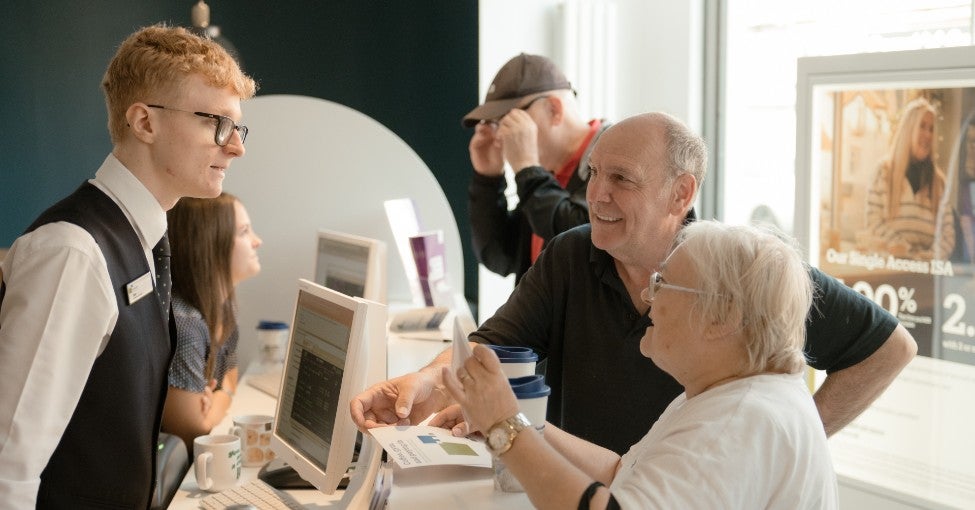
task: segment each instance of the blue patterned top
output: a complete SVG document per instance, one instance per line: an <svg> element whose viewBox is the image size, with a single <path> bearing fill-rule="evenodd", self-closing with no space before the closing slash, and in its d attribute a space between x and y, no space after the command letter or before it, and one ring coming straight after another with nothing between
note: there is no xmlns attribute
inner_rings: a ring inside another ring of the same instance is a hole
<svg viewBox="0 0 975 510"><path fill-rule="evenodd" d="M168 379L170 386L194 393L202 393L208 381L203 378L207 358L210 354L210 336L207 325L200 312L177 295L173 295L172 305L177 331L177 344L175 354L170 367ZM218 382L218 389L225 375L229 370L238 366L237 350L239 330L236 326L218 353L213 376Z"/></svg>

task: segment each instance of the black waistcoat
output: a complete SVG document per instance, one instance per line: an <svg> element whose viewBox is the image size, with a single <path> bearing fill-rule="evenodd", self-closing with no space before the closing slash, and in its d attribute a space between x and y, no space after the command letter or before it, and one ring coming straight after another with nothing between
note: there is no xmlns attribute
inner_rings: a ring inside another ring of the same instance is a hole
<svg viewBox="0 0 975 510"><path fill-rule="evenodd" d="M129 306L126 289L127 284L150 271L140 241L121 209L107 195L91 184L85 183L76 191L46 211L28 228L29 232L45 224L61 221L73 223L85 229L93 236L105 258L119 309L119 317L106 348L95 361L87 381L77 381L85 387L60 441L42 474L36 508L115 508L138 509L148 508L155 478L155 456L162 410L167 388L167 374L175 344L175 329L161 311L160 300L153 292Z"/></svg>

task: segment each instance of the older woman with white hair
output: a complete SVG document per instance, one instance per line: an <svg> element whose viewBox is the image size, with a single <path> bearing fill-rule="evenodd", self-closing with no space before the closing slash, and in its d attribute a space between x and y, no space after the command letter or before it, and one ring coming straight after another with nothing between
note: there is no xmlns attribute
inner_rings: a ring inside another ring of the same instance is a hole
<svg viewBox="0 0 975 510"><path fill-rule="evenodd" d="M684 228L671 255L653 276L643 294L652 323L641 341L640 350L684 386L686 392L675 399L646 435L622 457L547 424L543 435L527 424L493 351L481 345L456 373L444 369L444 381L450 393L461 404L472 426L489 437L501 431L515 436L498 455L523 486L535 507L543 508L751 508L816 509L837 507L837 487L823 426L803 377L804 322L811 304L813 291L806 267L793 242L758 228L699 221ZM625 420L626 416L606 416L605 420ZM623 391L642 391L638 388L619 388Z"/></svg>

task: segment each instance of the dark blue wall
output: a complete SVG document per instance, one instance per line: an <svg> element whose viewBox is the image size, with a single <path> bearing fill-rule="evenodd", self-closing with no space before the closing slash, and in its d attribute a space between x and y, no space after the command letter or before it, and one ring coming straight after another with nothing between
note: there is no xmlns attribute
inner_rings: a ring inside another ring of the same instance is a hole
<svg viewBox="0 0 975 510"><path fill-rule="evenodd" d="M244 69L260 83L258 94L299 94L327 99L364 112L392 130L416 151L438 179L454 211L464 248L466 296L476 299L476 264L468 246L469 230L466 207L466 186L471 170L466 148L470 133L460 127L459 118L477 103L477 0L305 0L281 2L262 0L209 0L213 22L238 49ZM118 43L138 27L159 22L188 26L193 0L52 0L38 1L16 0L6 2L0 21L0 247L9 246L37 214L91 176L111 149L100 79Z"/></svg>

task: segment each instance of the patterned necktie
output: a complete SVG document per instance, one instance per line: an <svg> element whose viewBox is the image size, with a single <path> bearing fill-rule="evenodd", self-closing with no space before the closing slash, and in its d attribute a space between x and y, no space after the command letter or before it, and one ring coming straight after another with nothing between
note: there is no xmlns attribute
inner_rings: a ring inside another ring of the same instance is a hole
<svg viewBox="0 0 975 510"><path fill-rule="evenodd" d="M171 294L170 251L170 245L168 239L168 234L164 234L160 241L153 249L156 271L156 292L161 301L163 314L168 320Z"/></svg>

